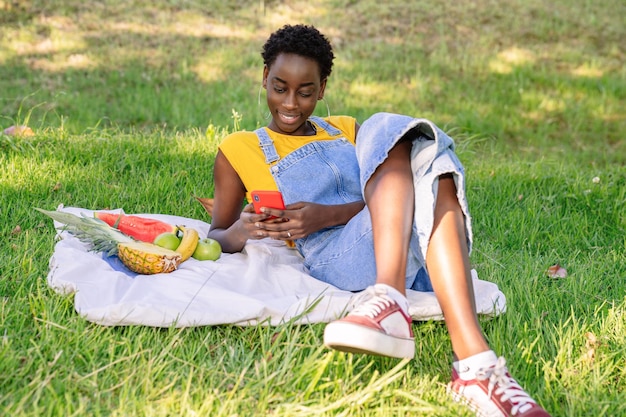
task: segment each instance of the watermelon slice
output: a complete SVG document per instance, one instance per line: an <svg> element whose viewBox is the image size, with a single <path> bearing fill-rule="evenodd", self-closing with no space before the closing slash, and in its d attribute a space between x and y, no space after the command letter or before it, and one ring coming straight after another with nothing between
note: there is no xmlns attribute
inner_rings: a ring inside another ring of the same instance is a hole
<svg viewBox="0 0 626 417"><path fill-rule="evenodd" d="M156 237L162 233L168 232L177 233L178 227L174 226L162 221L138 216L114 213L100 212L94 212L95 217L107 223L108 225L117 229L123 233L140 241L153 243Z"/></svg>

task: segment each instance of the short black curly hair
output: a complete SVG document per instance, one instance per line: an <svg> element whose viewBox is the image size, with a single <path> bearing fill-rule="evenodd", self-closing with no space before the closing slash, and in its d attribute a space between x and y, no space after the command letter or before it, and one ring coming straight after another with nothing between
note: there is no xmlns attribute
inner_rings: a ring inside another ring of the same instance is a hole
<svg viewBox="0 0 626 417"><path fill-rule="evenodd" d="M298 24L300 25L286 25L281 28L270 35L263 47L262 55L265 65L269 68L275 61L278 55L282 53L292 53L312 59L319 64L322 81L331 75L334 56L331 45L327 38L313 26Z"/></svg>

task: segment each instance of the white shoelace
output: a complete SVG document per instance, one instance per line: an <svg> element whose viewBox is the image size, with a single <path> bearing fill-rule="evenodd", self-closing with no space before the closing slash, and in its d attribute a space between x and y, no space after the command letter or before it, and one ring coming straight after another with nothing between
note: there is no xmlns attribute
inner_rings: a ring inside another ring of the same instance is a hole
<svg viewBox="0 0 626 417"><path fill-rule="evenodd" d="M515 380L507 374L506 362L503 357L499 357L494 368L490 368L482 369L477 372L477 379L482 380L489 379L488 390L489 398L494 393L499 396L503 402L510 400L514 405L511 411L514 416L530 409L536 403L522 388Z"/></svg>
<svg viewBox="0 0 626 417"><path fill-rule="evenodd" d="M355 301L356 307L349 313L351 314L365 316L372 318L376 317L383 310L394 302L386 293L385 291L372 286L367 288L364 292L357 297Z"/></svg>

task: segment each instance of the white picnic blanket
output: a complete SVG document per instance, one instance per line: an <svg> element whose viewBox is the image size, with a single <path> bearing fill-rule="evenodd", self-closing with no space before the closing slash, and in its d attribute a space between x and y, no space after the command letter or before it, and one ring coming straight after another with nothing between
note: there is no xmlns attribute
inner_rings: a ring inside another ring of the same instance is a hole
<svg viewBox="0 0 626 417"><path fill-rule="evenodd" d="M61 294L74 294L75 310L88 321L107 326L128 325L142 325L160 327L182 327L227 324L250 325L259 323L275 325L292 320L298 323L328 322L350 310L357 293L344 291L315 279L308 274L297 251L288 248L282 242L270 240L250 241L242 253L223 254L218 261L198 261L192 258L182 264L173 273L144 276L133 273L126 269L117 258L89 251L88 246L66 232L60 232L50 263L47 279L50 286ZM473 269L477 308L480 314L493 316L503 313L506 308L505 297L495 284L479 279ZM408 290L410 313L414 320L421 321L443 319L440 307L433 293ZM200 220L161 214L138 214L143 216L194 228L204 237L211 225ZM62 206L58 209L76 214L94 215L92 210Z"/></svg>

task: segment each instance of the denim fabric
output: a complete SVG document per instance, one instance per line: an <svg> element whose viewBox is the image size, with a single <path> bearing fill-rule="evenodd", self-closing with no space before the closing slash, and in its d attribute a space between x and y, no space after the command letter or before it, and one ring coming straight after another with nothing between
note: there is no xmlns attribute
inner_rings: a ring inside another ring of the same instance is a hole
<svg viewBox="0 0 626 417"><path fill-rule="evenodd" d="M301 200L323 204L340 204L363 200L363 191L368 180L376 169L386 158L390 149L405 136L413 140L411 162L414 175L415 199L415 217L406 274L406 287L421 291L433 291L424 266L427 246L433 223L433 210L436 199L437 177L444 173L454 173L459 199L467 219L468 245L471 241L469 217L464 191L463 168L453 152L454 146L453 141L433 124L426 120L380 112L365 121L359 131L355 147L334 128L321 119L311 118L319 128L324 129L332 136L337 136L334 140L314 142L305 145L281 159L275 160L276 151L265 129L256 130L260 145L268 159L275 159L270 164L270 170L287 205ZM359 291L376 282L376 268L373 247L371 217L366 206L345 225L324 229L296 241L296 247L303 256L305 265L312 276L345 290Z"/></svg>

